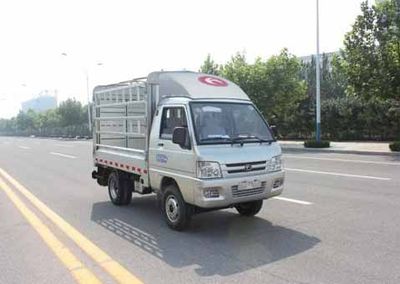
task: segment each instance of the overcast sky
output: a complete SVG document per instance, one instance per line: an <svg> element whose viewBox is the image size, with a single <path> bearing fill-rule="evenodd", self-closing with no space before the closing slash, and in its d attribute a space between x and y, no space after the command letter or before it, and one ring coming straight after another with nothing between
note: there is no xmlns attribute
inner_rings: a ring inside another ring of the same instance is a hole
<svg viewBox="0 0 400 284"><path fill-rule="evenodd" d="M149 72L157 70L197 70L209 52L217 63L225 63L236 51L245 51L250 61L259 56L266 58L286 47L292 53L298 56L313 54L316 50L315 27L316 0L183 0L107 1L5 0L0 2L0 116L7 118L17 114L21 102L34 96L44 89L57 89L59 102L71 96L86 104L86 72L89 76L90 90L96 85L121 81L136 77L146 76ZM321 34L321 52L335 51L342 47L343 37L360 11L361 0L320 0Z"/></svg>

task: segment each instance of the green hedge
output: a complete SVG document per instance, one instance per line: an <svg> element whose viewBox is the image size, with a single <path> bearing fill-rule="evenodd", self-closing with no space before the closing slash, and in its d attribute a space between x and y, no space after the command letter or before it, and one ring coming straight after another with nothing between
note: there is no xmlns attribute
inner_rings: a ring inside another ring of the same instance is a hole
<svg viewBox="0 0 400 284"><path fill-rule="evenodd" d="M350 140L400 140L400 102L392 100L385 100L373 99L366 101L356 97L348 97L329 99L321 99L321 124L322 138L326 140L339 140L343 141ZM273 122L278 126L281 139L310 139L315 136L315 106L313 98L308 98L305 102L299 105L297 111L292 116L284 118L278 116Z"/></svg>
<svg viewBox="0 0 400 284"><path fill-rule="evenodd" d="M330 146L330 141L328 141L322 140L318 142L315 140L307 140L305 141L304 142L304 147L307 148L329 148Z"/></svg>
<svg viewBox="0 0 400 284"><path fill-rule="evenodd" d="M73 125L62 127L57 127L36 129L14 130L10 130L2 131L0 128L0 136L27 136L34 135L38 137L57 137L74 138L77 136L92 136L88 128L88 124L83 124L81 125Z"/></svg>
<svg viewBox="0 0 400 284"><path fill-rule="evenodd" d="M397 142L394 142L390 144L389 143L389 147L391 151L400 152L400 141L395 141Z"/></svg>

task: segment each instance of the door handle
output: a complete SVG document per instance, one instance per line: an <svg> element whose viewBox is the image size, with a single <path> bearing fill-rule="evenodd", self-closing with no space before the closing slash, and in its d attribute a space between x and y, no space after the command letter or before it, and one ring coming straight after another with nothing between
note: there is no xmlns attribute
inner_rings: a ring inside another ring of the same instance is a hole
<svg viewBox="0 0 400 284"><path fill-rule="evenodd" d="M157 144L157 146L162 147L164 146L164 143L161 142Z"/></svg>

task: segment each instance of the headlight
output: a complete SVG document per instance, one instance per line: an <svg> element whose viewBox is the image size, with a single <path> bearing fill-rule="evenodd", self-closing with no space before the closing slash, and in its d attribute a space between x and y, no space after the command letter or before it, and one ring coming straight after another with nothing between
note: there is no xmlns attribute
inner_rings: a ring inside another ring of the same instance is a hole
<svg viewBox="0 0 400 284"><path fill-rule="evenodd" d="M214 162L198 161L197 168L197 177L200 178L208 179L209 178L221 178L222 176L221 170L220 166L218 162Z"/></svg>
<svg viewBox="0 0 400 284"><path fill-rule="evenodd" d="M282 160L280 155L272 158L267 163L267 168L266 166L267 172L274 172L282 170Z"/></svg>

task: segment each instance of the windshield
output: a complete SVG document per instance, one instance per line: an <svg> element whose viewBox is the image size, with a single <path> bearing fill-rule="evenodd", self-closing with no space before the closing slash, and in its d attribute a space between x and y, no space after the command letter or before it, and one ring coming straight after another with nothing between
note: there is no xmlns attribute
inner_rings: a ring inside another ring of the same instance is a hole
<svg viewBox="0 0 400 284"><path fill-rule="evenodd" d="M196 138L198 144L206 144L243 143L269 142L274 140L266 123L260 114L252 104L234 103L197 102L190 103Z"/></svg>

